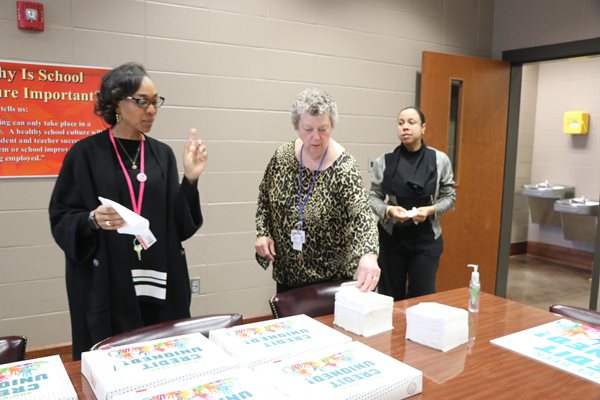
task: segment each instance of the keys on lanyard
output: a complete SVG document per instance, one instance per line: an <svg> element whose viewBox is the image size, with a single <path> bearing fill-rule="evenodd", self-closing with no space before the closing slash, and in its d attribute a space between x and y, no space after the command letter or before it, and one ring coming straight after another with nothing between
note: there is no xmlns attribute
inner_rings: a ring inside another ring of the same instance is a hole
<svg viewBox="0 0 600 400"><path fill-rule="evenodd" d="M141 244L136 237L135 239L134 237L133 244L133 251L137 253L138 261L141 261L141 253L143 249L143 248Z"/></svg>

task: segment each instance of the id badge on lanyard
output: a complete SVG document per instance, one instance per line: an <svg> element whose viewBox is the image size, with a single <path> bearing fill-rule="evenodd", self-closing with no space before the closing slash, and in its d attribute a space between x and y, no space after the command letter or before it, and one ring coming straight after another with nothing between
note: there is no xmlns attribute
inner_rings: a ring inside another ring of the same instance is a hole
<svg viewBox="0 0 600 400"><path fill-rule="evenodd" d="M302 200L302 169L303 161L302 157L304 145L302 145L300 152L300 157L298 179L298 203L300 219L295 229L292 229L290 236L293 249L301 252L303 249L303 245L306 241L305 232L303 229L303 222L304 208L312 191L317 178L321 170L322 165L328 150L328 146L327 146L318 166L317 170L309 187L306 197Z"/></svg>
<svg viewBox="0 0 600 400"><path fill-rule="evenodd" d="M292 243L293 249L298 251L302 251L303 247L303 245L305 242L305 234L304 230L298 229L292 229L291 231L291 235L290 235Z"/></svg>

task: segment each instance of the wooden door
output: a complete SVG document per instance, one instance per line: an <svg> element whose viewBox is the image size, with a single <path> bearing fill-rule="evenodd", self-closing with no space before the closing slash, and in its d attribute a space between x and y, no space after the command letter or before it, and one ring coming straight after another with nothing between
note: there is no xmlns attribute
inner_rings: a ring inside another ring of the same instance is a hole
<svg viewBox="0 0 600 400"><path fill-rule="evenodd" d="M460 86L456 110L458 115L454 146L449 148L453 155L457 198L454 210L445 214L441 218L444 248L437 277L437 291L467 286L471 270L465 266L470 263L479 265L482 290L491 293L495 292L500 233L507 123L510 63L474 57L423 52L420 100L420 106L425 113L427 130L424 139L428 145L448 153L452 86Z"/></svg>

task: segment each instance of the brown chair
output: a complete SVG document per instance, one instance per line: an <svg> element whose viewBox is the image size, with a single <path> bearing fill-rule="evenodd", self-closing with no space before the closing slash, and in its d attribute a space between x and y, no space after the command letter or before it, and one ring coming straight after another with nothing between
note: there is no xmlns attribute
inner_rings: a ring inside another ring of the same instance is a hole
<svg viewBox="0 0 600 400"><path fill-rule="evenodd" d="M583 322L584 324L600 326L600 312L594 310L573 306L561 304L554 304L549 307L550 312Z"/></svg>
<svg viewBox="0 0 600 400"><path fill-rule="evenodd" d="M324 282L290 290L276 294L269 300L270 307L274 318L281 318L301 314L305 314L311 317L315 317L332 314L334 313L335 295L344 282Z"/></svg>
<svg viewBox="0 0 600 400"><path fill-rule="evenodd" d="M15 362L25 360L25 355L27 342L28 338L24 336L15 335L11 336L6 336L0 337L0 364Z"/></svg>
<svg viewBox="0 0 600 400"><path fill-rule="evenodd" d="M91 350L97 350L144 341L199 332L208 337L209 331L214 329L225 328L240 325L243 319L241 314L234 313L232 314L219 314L194 317L182 319L161 323L140 328L109 337L99 342L92 346Z"/></svg>

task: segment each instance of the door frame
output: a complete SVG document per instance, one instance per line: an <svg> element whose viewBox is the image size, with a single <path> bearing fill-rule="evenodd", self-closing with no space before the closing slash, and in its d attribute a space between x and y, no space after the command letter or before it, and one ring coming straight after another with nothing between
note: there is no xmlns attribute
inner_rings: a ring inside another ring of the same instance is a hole
<svg viewBox="0 0 600 400"><path fill-rule="evenodd" d="M505 163L505 174L502 204L502 213L500 227L500 239L495 294L506 298L509 264L513 205L514 201L514 188L515 182L517 149L522 73L523 64L528 63L594 55L600 55L600 37L590 39L526 48L503 51L501 60L511 62L506 150ZM592 277L589 309L597 309L600 278L600 220L597 227L592 270Z"/></svg>

